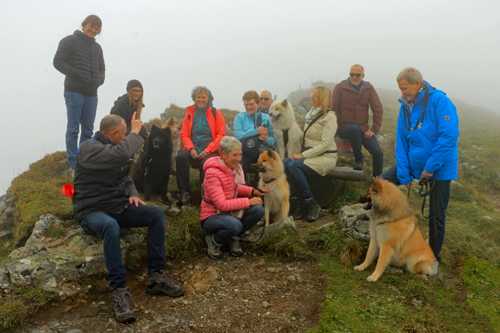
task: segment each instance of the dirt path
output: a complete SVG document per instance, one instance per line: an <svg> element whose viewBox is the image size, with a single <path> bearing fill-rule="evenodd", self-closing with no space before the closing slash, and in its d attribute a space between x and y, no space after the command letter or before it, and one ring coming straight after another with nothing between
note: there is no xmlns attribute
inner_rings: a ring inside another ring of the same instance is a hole
<svg viewBox="0 0 500 333"><path fill-rule="evenodd" d="M60 302L60 305L41 312L24 322L24 326L13 332L47 333L52 332L70 333L85 332L304 332L315 326L318 321L326 285L324 273L316 267L313 260L282 262L269 261L248 248L244 256L235 259L226 252L223 259L215 261L202 254L188 260L169 262L168 269L175 282L185 282L196 273L211 267L217 272L217 279L209 289L202 293L176 298L149 295L145 293L146 266L128 275L128 283L135 298L137 321L131 324L119 324L114 318L112 294L108 292L91 292L86 299Z"/></svg>

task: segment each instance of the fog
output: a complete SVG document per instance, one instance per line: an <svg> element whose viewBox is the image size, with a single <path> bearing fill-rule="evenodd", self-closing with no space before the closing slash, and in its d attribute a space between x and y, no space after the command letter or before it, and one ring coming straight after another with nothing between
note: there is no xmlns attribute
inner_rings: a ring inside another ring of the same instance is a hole
<svg viewBox="0 0 500 333"><path fill-rule="evenodd" d="M395 78L401 69L410 66L418 68L426 80L450 96L495 112L500 110L494 85L500 74L497 63L500 58L500 24L497 16L500 11L500 2L496 0L484 1L447 0L443 1L380 1L360 0L351 2L326 0L294 1L269 0L265 1L189 1L133 1L3 0L0 4L0 55L2 115L0 126L0 194L5 193L12 179L45 155L65 148L66 109L63 97L64 76L51 65L59 40L77 30L86 15L97 14L103 21L102 33L96 39L103 49L106 66L106 82L100 87L96 123L109 112L116 98L124 94L127 80L140 79L144 88L143 120L155 119L171 103L186 106L193 103L190 98L191 89L198 85L206 85L215 96L214 105L243 111L241 97L246 90L269 90L281 100L292 90L309 87L312 81L336 82L347 78L350 66L358 62L364 66L366 77L376 88L398 89Z"/></svg>

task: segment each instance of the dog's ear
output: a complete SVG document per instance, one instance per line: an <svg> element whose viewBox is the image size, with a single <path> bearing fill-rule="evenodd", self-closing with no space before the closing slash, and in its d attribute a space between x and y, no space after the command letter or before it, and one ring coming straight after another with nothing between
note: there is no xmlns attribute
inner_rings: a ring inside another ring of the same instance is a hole
<svg viewBox="0 0 500 333"><path fill-rule="evenodd" d="M261 154L265 152L263 149L259 148L259 154Z"/></svg>
<svg viewBox="0 0 500 333"><path fill-rule="evenodd" d="M174 121L173 117L172 117L167 121L166 125L167 123L167 126L171 126L172 125Z"/></svg>
<svg viewBox="0 0 500 333"><path fill-rule="evenodd" d="M269 147L268 151L267 151L270 158L274 158L275 152L270 148Z"/></svg>
<svg viewBox="0 0 500 333"><path fill-rule="evenodd" d="M152 125L151 133L152 133L157 130L159 129L156 125Z"/></svg>
<svg viewBox="0 0 500 333"><path fill-rule="evenodd" d="M288 103L287 99L286 99L282 101L282 106L285 107L289 104Z"/></svg>
<svg viewBox="0 0 500 333"><path fill-rule="evenodd" d="M171 137L172 135L170 127L167 127L163 129L163 130L168 137Z"/></svg>
<svg viewBox="0 0 500 333"><path fill-rule="evenodd" d="M381 189L380 178L376 177L373 177L373 190L377 192L380 192Z"/></svg>

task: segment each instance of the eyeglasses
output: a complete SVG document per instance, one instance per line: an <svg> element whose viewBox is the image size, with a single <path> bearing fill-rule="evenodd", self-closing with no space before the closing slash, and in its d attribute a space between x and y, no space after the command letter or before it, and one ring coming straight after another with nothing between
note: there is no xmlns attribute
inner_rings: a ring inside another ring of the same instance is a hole
<svg viewBox="0 0 500 333"><path fill-rule="evenodd" d="M255 105L257 104L255 103L247 103L249 104L245 103L244 106L247 107L251 107Z"/></svg>
<svg viewBox="0 0 500 333"><path fill-rule="evenodd" d="M142 90L140 89L132 89L132 92L138 93L142 93Z"/></svg>
<svg viewBox="0 0 500 333"><path fill-rule="evenodd" d="M271 99L267 97L260 97L261 102L263 100L267 101Z"/></svg>
<svg viewBox="0 0 500 333"><path fill-rule="evenodd" d="M362 74L358 73L351 73L349 74L352 79L355 75L358 79Z"/></svg>

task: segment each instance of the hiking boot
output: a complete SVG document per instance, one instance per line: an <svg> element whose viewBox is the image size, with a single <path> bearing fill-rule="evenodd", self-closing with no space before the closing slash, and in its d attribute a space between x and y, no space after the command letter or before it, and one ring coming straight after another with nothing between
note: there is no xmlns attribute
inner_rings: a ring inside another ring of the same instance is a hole
<svg viewBox="0 0 500 333"><path fill-rule="evenodd" d="M356 170L363 170L363 161L355 161L355 163L353 169Z"/></svg>
<svg viewBox="0 0 500 333"><path fill-rule="evenodd" d="M178 198L182 205L186 205L190 202L191 198L191 194L190 192L186 190L182 190L182 191L178 193Z"/></svg>
<svg viewBox="0 0 500 333"><path fill-rule="evenodd" d="M431 276L436 276L438 273L438 267L439 263L436 259L432 267L432 271Z"/></svg>
<svg viewBox="0 0 500 333"><path fill-rule="evenodd" d="M238 240L231 239L230 242L230 252L233 256L238 257L243 255L243 252L240 243L240 241Z"/></svg>
<svg viewBox="0 0 500 333"><path fill-rule="evenodd" d="M318 219L319 215L320 207L313 197L305 200L306 210L306 215L305 220L308 222L314 222Z"/></svg>
<svg viewBox="0 0 500 333"><path fill-rule="evenodd" d="M302 198L298 197L292 197L291 199L290 197L291 205L293 208L293 215L292 215L294 220L300 220L302 217L305 211L305 202Z"/></svg>
<svg viewBox="0 0 500 333"><path fill-rule="evenodd" d="M184 295L184 287L174 284L170 277L168 273L163 270L159 271L155 272L148 278L148 284L146 290L147 293L152 294L162 294L173 297L178 297Z"/></svg>
<svg viewBox="0 0 500 333"><path fill-rule="evenodd" d="M134 322L136 317L131 305L131 300L133 303L133 297L130 293L130 289L128 286L123 288L117 288L113 291L114 303L114 307L116 319L119 323Z"/></svg>
<svg viewBox="0 0 500 333"><path fill-rule="evenodd" d="M209 234L208 233L205 238L207 245L207 252L210 258L215 259L219 259L223 257L221 250L221 246L215 244L213 240L213 236Z"/></svg>

